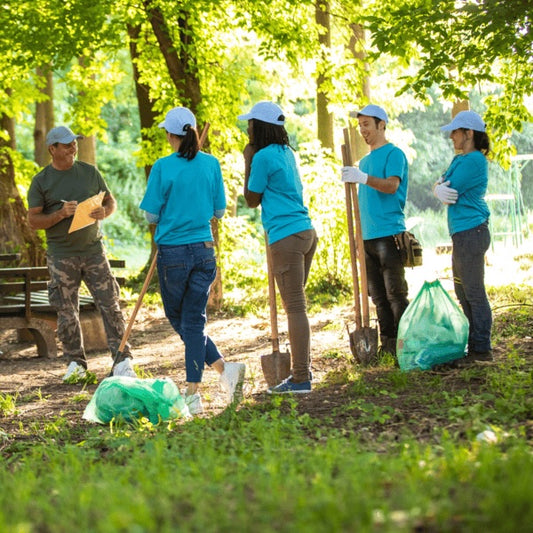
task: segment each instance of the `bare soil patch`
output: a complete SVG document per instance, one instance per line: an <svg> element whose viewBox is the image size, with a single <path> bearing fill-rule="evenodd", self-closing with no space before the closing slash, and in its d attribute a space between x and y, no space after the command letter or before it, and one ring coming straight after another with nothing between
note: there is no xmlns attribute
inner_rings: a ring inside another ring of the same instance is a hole
<svg viewBox="0 0 533 533"><path fill-rule="evenodd" d="M436 373L441 375L450 391L469 391L474 393L485 385L483 371L466 376L459 370L422 372L409 382L409 386L395 397L379 394L380 384L394 368L385 366L363 369L352 364L347 329L353 330L353 313L350 306L338 306L311 315L312 339L312 366L314 382L313 394L298 396L298 410L320 420L322 424L373 438L385 432L395 435L405 429L422 439L430 439L436 426L446 426L447 420L438 420L424 407L423 397L431 387ZM88 423L82 419L82 414L97 385L83 386L63 384L61 380L66 368L66 361L61 357L50 359L39 358L34 344L17 342L16 332L0 332L0 394L16 396L16 413L0 418L0 430L23 440L29 427L43 428L59 416L80 432ZM269 317L265 315L246 318L209 317L208 331L227 360L246 363L245 400L240 409L270 401L260 366L260 356L271 353ZM185 377L183 344L164 316L162 310L156 307L141 307L130 338L135 364L144 377L171 377L182 389ZM207 368L204 374L202 392L206 417L220 414L226 407L216 372ZM89 368L100 381L108 375L112 360L106 351L88 354ZM356 409L345 407L362 398L383 410L386 416L372 423ZM533 366L533 339L513 339L515 347L527 359L529 371ZM426 279L435 279L434 273L415 269L409 274L417 278L409 281L414 290ZM510 348L507 339L494 347L495 365L504 360ZM367 387L363 390L354 386L353 382L342 378L347 372L360 373ZM280 312L279 323L282 351L286 337L286 317ZM527 423L530 436L533 432L532 423ZM502 283L510 278L502 275Z"/></svg>

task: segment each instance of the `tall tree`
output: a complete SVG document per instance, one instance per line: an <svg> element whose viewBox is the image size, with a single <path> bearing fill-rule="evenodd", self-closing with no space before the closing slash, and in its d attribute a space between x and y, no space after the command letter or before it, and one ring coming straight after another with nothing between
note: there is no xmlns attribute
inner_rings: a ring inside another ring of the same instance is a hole
<svg viewBox="0 0 533 533"><path fill-rule="evenodd" d="M317 126L317 132L318 138L324 148L328 148L333 151L334 147L333 116L328 107L329 100L328 95L328 89L331 84L329 68L329 57L331 53L331 39L330 6L329 2L322 0L317 0L316 5L316 20L319 30L318 40L319 40L321 56L317 66L316 92Z"/></svg>
<svg viewBox="0 0 533 533"><path fill-rule="evenodd" d="M45 166L50 161L50 156L45 142L46 134L54 125L53 100L53 72L49 65L43 68L37 67L37 77L45 80L45 84L41 91L44 97L42 101L37 101L35 105L34 145L34 158L36 163L40 166Z"/></svg>

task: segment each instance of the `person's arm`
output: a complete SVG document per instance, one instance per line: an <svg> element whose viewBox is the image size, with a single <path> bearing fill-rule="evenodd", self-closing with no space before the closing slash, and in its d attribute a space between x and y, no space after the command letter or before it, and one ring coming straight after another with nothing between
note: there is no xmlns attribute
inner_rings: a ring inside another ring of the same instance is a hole
<svg viewBox="0 0 533 533"><path fill-rule="evenodd" d="M34 207L28 209L28 221L31 228L35 230L42 229L47 229L55 225L64 219L73 216L76 210L78 203L77 201L71 201L69 202L64 202L61 209L47 214L43 213L43 206Z"/></svg>
<svg viewBox="0 0 533 533"><path fill-rule="evenodd" d="M366 185L383 193L388 194L395 194L399 187L401 179L397 176L390 176L384 179L378 178L368 175L367 181Z"/></svg>
<svg viewBox="0 0 533 533"><path fill-rule="evenodd" d="M254 146L251 143L247 144L243 153L245 165L244 188L244 196L248 206L254 208L261 204L262 194L257 193L249 190L248 187L248 183L251 171L251 165L253 157L256 151Z"/></svg>
<svg viewBox="0 0 533 533"><path fill-rule="evenodd" d="M116 201L111 193L108 193L104 198L102 205L98 207L91 211L89 215L93 218L97 220L102 220L107 217L114 213L116 209Z"/></svg>
<svg viewBox="0 0 533 533"><path fill-rule="evenodd" d="M400 184L400 177L396 176L389 176L384 179L371 176L361 170L356 166L346 166L342 168L342 181L345 182L358 183L366 185L380 192L387 194L395 194Z"/></svg>

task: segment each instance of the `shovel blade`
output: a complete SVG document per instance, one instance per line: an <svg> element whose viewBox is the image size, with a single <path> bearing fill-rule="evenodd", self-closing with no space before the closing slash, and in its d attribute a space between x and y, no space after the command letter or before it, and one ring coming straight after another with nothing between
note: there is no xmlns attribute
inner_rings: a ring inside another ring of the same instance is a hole
<svg viewBox="0 0 533 533"><path fill-rule="evenodd" d="M350 348L356 362L364 366L370 366L377 363L378 336L378 332L376 328L366 327L361 327L349 334L350 344Z"/></svg>
<svg viewBox="0 0 533 533"><path fill-rule="evenodd" d="M291 362L290 357L290 353L275 351L273 353L261 356L261 365L265 380L270 388L279 384L290 375Z"/></svg>

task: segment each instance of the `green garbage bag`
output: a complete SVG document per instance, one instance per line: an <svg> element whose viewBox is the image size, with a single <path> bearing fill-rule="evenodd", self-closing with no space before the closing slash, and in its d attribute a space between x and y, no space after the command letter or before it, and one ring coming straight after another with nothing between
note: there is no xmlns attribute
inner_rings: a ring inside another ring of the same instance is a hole
<svg viewBox="0 0 533 533"><path fill-rule="evenodd" d="M442 286L439 280L431 282L426 281L415 298L408 306L403 314L398 327L397 354L400 369L406 371L415 369L426 370L436 365L448 362L464 357L468 340L469 326L468 321L463 312Z"/></svg>
<svg viewBox="0 0 533 533"><path fill-rule="evenodd" d="M188 408L175 383L170 379L145 379L117 376L113 376L104 379L99 385L84 411L83 418L98 423L109 423L113 418L120 417L128 421L142 417L146 417L154 424L161 420L165 421L170 419L182 417L186 418L190 416Z"/></svg>

